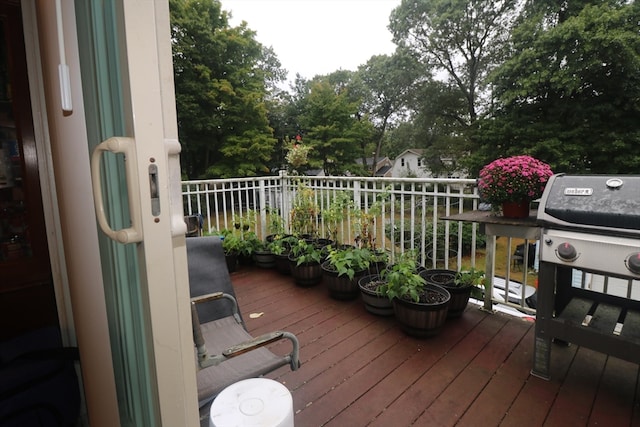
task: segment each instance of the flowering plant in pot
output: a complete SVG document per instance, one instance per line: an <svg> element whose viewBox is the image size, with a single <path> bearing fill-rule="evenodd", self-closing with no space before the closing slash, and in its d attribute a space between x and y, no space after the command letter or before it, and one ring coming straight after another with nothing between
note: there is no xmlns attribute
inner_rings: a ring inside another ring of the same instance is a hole
<svg viewBox="0 0 640 427"><path fill-rule="evenodd" d="M549 165L528 155L522 155L504 158L500 158L484 166L479 173L478 188L481 198L491 204L494 210L502 206L505 216L528 216L529 202L542 196L546 184L553 173ZM526 215L524 210L519 214L506 214L504 205L512 203L526 205Z"/></svg>

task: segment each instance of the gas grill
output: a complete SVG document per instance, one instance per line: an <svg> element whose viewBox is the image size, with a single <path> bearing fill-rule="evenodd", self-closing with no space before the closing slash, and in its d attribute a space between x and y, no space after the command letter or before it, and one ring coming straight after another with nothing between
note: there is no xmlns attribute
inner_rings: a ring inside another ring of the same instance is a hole
<svg viewBox="0 0 640 427"><path fill-rule="evenodd" d="M634 297L640 290L640 176L614 176L594 175L574 176L559 174L552 177L546 187L538 208L537 221L541 228L540 237L539 280L533 375L549 379L551 340L576 344L640 364L640 301ZM585 286L584 277L602 277L602 287ZM621 284L626 290L611 293L609 283Z"/></svg>

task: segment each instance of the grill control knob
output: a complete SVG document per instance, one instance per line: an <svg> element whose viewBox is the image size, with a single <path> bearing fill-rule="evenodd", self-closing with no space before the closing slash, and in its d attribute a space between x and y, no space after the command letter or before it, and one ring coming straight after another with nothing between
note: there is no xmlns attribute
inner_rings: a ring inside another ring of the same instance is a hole
<svg viewBox="0 0 640 427"><path fill-rule="evenodd" d="M559 245L556 249L556 253L559 258L565 261L574 261L577 257L577 252L574 246L569 243L565 242Z"/></svg>
<svg viewBox="0 0 640 427"><path fill-rule="evenodd" d="M627 269L633 273L638 274L640 274L640 252L632 254L627 258L626 263Z"/></svg>

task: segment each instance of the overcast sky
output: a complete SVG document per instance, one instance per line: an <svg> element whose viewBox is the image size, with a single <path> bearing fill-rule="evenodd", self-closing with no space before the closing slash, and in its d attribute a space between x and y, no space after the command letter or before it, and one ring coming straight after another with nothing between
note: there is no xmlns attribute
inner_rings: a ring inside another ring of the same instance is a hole
<svg viewBox="0 0 640 427"><path fill-rule="evenodd" d="M284 68L289 72L288 80L293 81L297 72L308 80L318 74L327 74L339 69L348 70L356 70L358 66L365 63L373 55L394 53L395 46L391 41L392 36L387 28L391 11L400 4L401 0L221 0L222 9L231 12L233 16L230 24L235 27L243 20L247 22L249 28L257 32L256 38L261 44L272 47Z"/></svg>

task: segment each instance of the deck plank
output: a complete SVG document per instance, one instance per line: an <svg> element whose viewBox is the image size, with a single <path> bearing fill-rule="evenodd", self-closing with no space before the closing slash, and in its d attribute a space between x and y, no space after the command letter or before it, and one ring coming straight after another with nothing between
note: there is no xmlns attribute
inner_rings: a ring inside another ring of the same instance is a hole
<svg viewBox="0 0 640 427"><path fill-rule="evenodd" d="M322 283L309 289L296 286L290 276L282 275L275 270L263 270L253 267L243 267L231 276L248 330L254 335L278 329L290 330L300 339L302 367L294 373L284 366L267 376L286 385L293 397L296 426L374 426L379 425L408 426L436 425L443 426L539 426L640 425L639 366L574 345L562 346L553 344L551 360L551 381L531 376L534 323L501 313L488 314L471 303L460 319L449 319L439 335L425 339L412 338L403 333L394 319L377 316L365 311L361 300L339 301L330 298ZM286 352L289 344L285 341L269 346L275 352ZM250 313L263 313L258 318L251 318Z"/></svg>

